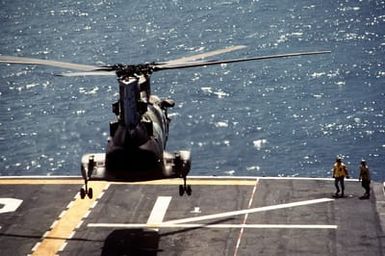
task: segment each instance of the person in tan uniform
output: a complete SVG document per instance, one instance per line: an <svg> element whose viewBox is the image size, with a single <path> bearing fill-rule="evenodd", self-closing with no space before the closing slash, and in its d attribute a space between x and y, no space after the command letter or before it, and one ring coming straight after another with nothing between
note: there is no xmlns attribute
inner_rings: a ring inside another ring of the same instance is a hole
<svg viewBox="0 0 385 256"><path fill-rule="evenodd" d="M333 178L335 179L335 184L336 190L335 197L344 197L344 189L345 191L344 181L345 177L348 178L349 178L348 170L345 164L343 163L341 158L339 157L338 156L332 170L333 174ZM339 186L339 184L341 186L341 190ZM341 191L341 195L339 194Z"/></svg>
<svg viewBox="0 0 385 256"><path fill-rule="evenodd" d="M359 198L362 199L369 199L370 197L370 174L368 166L365 160L362 160L359 169L360 170L359 181L361 181L361 184L364 189L365 189L365 194Z"/></svg>

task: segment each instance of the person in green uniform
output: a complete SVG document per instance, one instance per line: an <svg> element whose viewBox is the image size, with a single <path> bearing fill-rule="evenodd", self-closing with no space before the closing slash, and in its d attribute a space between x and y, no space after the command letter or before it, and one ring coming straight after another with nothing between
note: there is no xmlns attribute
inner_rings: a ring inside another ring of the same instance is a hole
<svg viewBox="0 0 385 256"><path fill-rule="evenodd" d="M348 170L346 166L342 161L341 157L338 157L337 155L336 161L334 165L332 170L333 172L333 177L335 180L335 184L336 190L335 197L344 197L344 192L345 188L344 181L345 177L348 178L349 178ZM339 184L341 186L341 190L339 186ZM341 195L339 194L341 191Z"/></svg>
<svg viewBox="0 0 385 256"><path fill-rule="evenodd" d="M365 189L365 194L359 198L362 199L369 199L370 197L370 174L368 166L365 160L362 160L359 169L360 170L359 181L361 181L361 184L364 189Z"/></svg>

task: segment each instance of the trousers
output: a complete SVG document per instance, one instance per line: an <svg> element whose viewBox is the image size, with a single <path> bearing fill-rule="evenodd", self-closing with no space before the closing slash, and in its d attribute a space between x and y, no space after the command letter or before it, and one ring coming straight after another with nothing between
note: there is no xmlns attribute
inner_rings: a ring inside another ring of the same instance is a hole
<svg viewBox="0 0 385 256"><path fill-rule="evenodd" d="M338 194L341 191L342 191L342 194L344 194L344 188L345 190L344 181L344 177L336 177L335 180L335 186ZM340 189L339 185L341 186L341 190Z"/></svg>

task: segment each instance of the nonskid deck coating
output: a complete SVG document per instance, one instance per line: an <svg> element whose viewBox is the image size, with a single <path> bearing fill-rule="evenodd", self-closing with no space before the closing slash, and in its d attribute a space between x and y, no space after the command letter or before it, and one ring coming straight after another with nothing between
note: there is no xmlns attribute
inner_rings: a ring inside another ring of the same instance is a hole
<svg viewBox="0 0 385 256"><path fill-rule="evenodd" d="M0 210L0 251L6 255L24 255L28 254L41 255L182 255L384 255L383 220L385 213L383 186L377 182L372 185L373 195L370 200L360 200L363 190L358 182L352 181L346 184L346 198L338 199L331 198L334 191L333 181L329 179L307 179L243 177L235 178L213 177L192 177L188 179L194 191L191 197L177 195L180 180L166 180L136 183L124 183L90 182L96 193L93 200L81 200L77 194L83 182L79 177L28 177L2 177L0 181L0 202L3 206ZM6 208L13 203L18 209Z"/></svg>

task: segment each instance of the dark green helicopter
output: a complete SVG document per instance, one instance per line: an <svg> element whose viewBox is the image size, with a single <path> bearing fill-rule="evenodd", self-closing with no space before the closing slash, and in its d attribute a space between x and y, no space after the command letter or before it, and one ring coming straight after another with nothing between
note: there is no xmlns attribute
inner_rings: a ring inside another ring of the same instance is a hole
<svg viewBox="0 0 385 256"><path fill-rule="evenodd" d="M12 64L37 65L51 66L76 71L67 73L62 73L58 76L116 75L119 85L119 100L112 104L112 111L116 115L116 119L110 123L110 132L105 153L91 153L83 155L81 162L81 172L85 182L85 187L80 190L81 198L93 197L92 188L88 187L88 182L94 180L118 181L127 182L144 181L171 178L183 178L183 185L179 185L179 192L181 196L185 193L190 196L192 192L191 186L187 184L187 176L191 167L191 151L183 150L171 153L166 151L166 144L169 134L169 125L171 120L168 116L168 109L174 106L174 101L170 99L163 99L151 94L150 79L151 74L158 71L216 65L251 61L255 61L289 57L330 53L330 51L323 51L301 52L223 60L202 60L202 59L244 48L246 46L233 46L227 48L208 52L165 62L155 62L136 65L129 65L119 64L108 66L99 66L76 64L72 63L31 58L7 56L0 56L0 62Z"/></svg>

